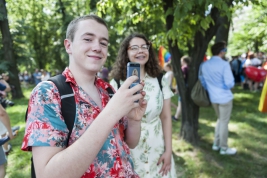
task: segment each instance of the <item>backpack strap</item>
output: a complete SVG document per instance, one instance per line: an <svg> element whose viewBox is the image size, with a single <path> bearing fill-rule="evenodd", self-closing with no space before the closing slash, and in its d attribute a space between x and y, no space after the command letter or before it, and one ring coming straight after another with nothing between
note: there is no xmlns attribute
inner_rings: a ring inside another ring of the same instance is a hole
<svg viewBox="0 0 267 178"><path fill-rule="evenodd" d="M158 75L157 78L160 88L161 92L162 90L162 83L163 73L160 73L159 77Z"/></svg>
<svg viewBox="0 0 267 178"><path fill-rule="evenodd" d="M118 90L119 89L121 85L120 84L120 80L116 79L114 79L117 85Z"/></svg>
<svg viewBox="0 0 267 178"><path fill-rule="evenodd" d="M73 91L70 85L70 83L66 82L66 78L62 74L58 74L60 75L57 75L48 79L48 81L52 81L56 86L59 91L60 96L61 100L61 109L62 115L69 131L67 139L67 146L68 144L73 127L76 113L76 105Z"/></svg>
<svg viewBox="0 0 267 178"><path fill-rule="evenodd" d="M113 97L114 93L114 91L109 87L105 90L108 92L110 99Z"/></svg>

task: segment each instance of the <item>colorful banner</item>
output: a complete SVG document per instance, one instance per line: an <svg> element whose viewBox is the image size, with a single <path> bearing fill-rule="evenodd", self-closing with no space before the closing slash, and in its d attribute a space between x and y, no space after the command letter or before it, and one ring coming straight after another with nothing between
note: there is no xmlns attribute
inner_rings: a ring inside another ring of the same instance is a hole
<svg viewBox="0 0 267 178"><path fill-rule="evenodd" d="M159 49L159 56L158 56L161 68L162 67L164 67L164 64L170 61L171 59L171 55L162 45Z"/></svg>
<svg viewBox="0 0 267 178"><path fill-rule="evenodd" d="M266 78L263 89L262 90L261 96L260 99L259 108L258 108L260 112L262 112L267 113L267 78Z"/></svg>

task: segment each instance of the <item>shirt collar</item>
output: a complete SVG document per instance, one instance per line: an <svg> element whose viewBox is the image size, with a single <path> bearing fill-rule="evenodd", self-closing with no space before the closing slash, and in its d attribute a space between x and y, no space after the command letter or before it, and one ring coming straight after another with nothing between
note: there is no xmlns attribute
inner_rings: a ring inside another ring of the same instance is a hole
<svg viewBox="0 0 267 178"><path fill-rule="evenodd" d="M68 67L66 67L62 74L63 75L66 77L66 82L69 82L75 85L76 87L77 85L76 81L73 75ZM101 87L105 89L110 88L114 89L113 88L111 85L100 78L96 76L95 81L95 85Z"/></svg>

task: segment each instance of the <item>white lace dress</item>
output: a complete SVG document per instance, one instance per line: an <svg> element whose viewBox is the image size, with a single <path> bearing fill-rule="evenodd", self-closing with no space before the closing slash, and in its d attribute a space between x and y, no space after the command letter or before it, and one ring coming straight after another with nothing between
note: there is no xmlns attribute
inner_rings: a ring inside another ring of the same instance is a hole
<svg viewBox="0 0 267 178"><path fill-rule="evenodd" d="M167 83L166 78L162 77L162 92L161 92L157 78L152 78L146 74L145 79L145 84L144 91L147 93L145 98L148 102L147 108L145 114L142 119L141 128L141 135L140 140L138 144L135 149L131 149L131 154L133 158L135 170L141 178L153 178L162 177L159 172L163 164L157 165L157 163L160 157L164 152L164 140L161 119L159 117L163 107L163 98L167 99L173 96L173 94L170 89ZM162 176L165 178L177 178L173 156L172 159L171 170L167 176ZM109 82L115 88L113 89L117 90L117 85L114 79ZM120 81L121 85L124 82Z"/></svg>

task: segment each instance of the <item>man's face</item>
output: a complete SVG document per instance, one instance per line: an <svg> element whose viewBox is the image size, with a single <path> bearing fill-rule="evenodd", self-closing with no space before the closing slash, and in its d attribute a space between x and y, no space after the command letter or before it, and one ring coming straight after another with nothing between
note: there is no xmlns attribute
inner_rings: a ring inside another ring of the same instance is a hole
<svg viewBox="0 0 267 178"><path fill-rule="evenodd" d="M94 20L89 19L81 21L77 24L77 29L74 35L74 38L72 42L67 38L64 42L67 53L70 55L70 67L73 67L81 72L87 72L85 73L91 72L95 73L99 71L106 61L108 49L108 32L107 28L103 25L99 23Z"/></svg>

